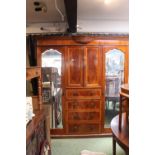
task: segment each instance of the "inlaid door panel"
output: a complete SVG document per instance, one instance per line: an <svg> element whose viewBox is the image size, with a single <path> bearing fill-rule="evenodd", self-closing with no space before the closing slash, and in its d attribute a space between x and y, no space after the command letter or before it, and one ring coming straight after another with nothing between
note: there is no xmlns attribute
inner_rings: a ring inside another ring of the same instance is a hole
<svg viewBox="0 0 155 155"><path fill-rule="evenodd" d="M86 47L85 50L85 58L84 56L85 62L84 60L85 64L84 71L85 83L84 83L86 87L98 87L100 86L101 88L101 77L102 73L100 72L102 72L101 65L101 55L100 48L98 47Z"/></svg>
<svg viewBox="0 0 155 155"><path fill-rule="evenodd" d="M84 49L80 47L68 47L67 50L67 56L68 54L67 59L68 57L67 62L67 86L72 87L82 87L83 85L83 59Z"/></svg>

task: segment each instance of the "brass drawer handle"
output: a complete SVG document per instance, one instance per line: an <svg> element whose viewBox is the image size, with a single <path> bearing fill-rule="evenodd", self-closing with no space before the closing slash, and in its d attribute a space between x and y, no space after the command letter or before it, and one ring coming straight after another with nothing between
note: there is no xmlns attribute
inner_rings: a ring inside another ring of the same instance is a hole
<svg viewBox="0 0 155 155"><path fill-rule="evenodd" d="M73 96L77 96L79 94L77 92L73 92Z"/></svg>
<svg viewBox="0 0 155 155"><path fill-rule="evenodd" d="M94 127L93 126L89 126L89 130L92 131L94 130Z"/></svg>
<svg viewBox="0 0 155 155"><path fill-rule="evenodd" d="M90 106L91 108L95 108L95 103L93 102L91 102Z"/></svg>
<svg viewBox="0 0 155 155"><path fill-rule="evenodd" d="M75 120L79 120L80 119L78 114L75 113L73 116L74 121Z"/></svg>
<svg viewBox="0 0 155 155"><path fill-rule="evenodd" d="M78 131L78 126L76 125L74 125L73 128L74 131Z"/></svg>
<svg viewBox="0 0 155 155"><path fill-rule="evenodd" d="M94 119L94 115L95 117L94 113L89 113L88 118L88 120L90 120Z"/></svg>
<svg viewBox="0 0 155 155"><path fill-rule="evenodd" d="M78 101L77 103L76 101L72 103L73 108L76 109L78 106Z"/></svg>
<svg viewBox="0 0 155 155"><path fill-rule="evenodd" d="M91 97L92 96L94 95L94 92L91 92L89 93Z"/></svg>

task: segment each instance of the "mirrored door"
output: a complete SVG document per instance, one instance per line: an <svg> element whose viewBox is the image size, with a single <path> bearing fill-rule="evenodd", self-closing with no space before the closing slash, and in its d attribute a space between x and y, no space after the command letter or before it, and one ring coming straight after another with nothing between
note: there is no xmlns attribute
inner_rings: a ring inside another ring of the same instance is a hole
<svg viewBox="0 0 155 155"><path fill-rule="evenodd" d="M50 109L50 128L54 129L57 128L63 128L62 115L62 89L61 85L62 77L62 69L61 71L62 65L62 56L61 52L58 51L53 49L51 49L44 51L41 55L42 76L42 92L43 104L48 104Z"/></svg>
<svg viewBox="0 0 155 155"><path fill-rule="evenodd" d="M105 66L104 70L105 70L104 74L105 78L105 83L104 87L105 95L105 104L104 111L105 109L104 118L104 128L110 128L110 123L113 117L115 117L119 112L119 106L120 92L120 88L123 83L125 83L125 77L127 74L127 63L126 58L127 58L126 54L126 50L123 49L125 48L119 48L115 47L117 48L109 48L105 49L104 62L104 66Z"/></svg>

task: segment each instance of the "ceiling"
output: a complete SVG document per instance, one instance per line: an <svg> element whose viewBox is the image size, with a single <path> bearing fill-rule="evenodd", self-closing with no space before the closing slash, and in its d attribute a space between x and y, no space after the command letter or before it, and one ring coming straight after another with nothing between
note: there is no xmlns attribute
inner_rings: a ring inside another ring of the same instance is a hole
<svg viewBox="0 0 155 155"><path fill-rule="evenodd" d="M77 0L77 10L72 8L72 6L70 2L73 2L73 0L26 0L26 17L27 29L27 33L56 32L65 32L66 30L73 22L70 23L69 19L73 17L73 15L76 16L76 22L73 23L77 25L77 32L122 32L128 33L129 7L129 0ZM41 11L36 11L34 10L38 8L38 6L42 6L45 8ZM40 4L39 5L35 2L40 2ZM74 15L74 9L76 12Z"/></svg>

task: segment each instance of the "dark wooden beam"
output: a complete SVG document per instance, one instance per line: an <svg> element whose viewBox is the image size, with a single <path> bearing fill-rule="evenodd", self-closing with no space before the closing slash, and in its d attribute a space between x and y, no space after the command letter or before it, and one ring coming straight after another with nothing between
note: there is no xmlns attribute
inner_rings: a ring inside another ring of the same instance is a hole
<svg viewBox="0 0 155 155"><path fill-rule="evenodd" d="M77 0L64 0L66 11L68 23L69 29L68 27L68 32L73 33L77 32Z"/></svg>

